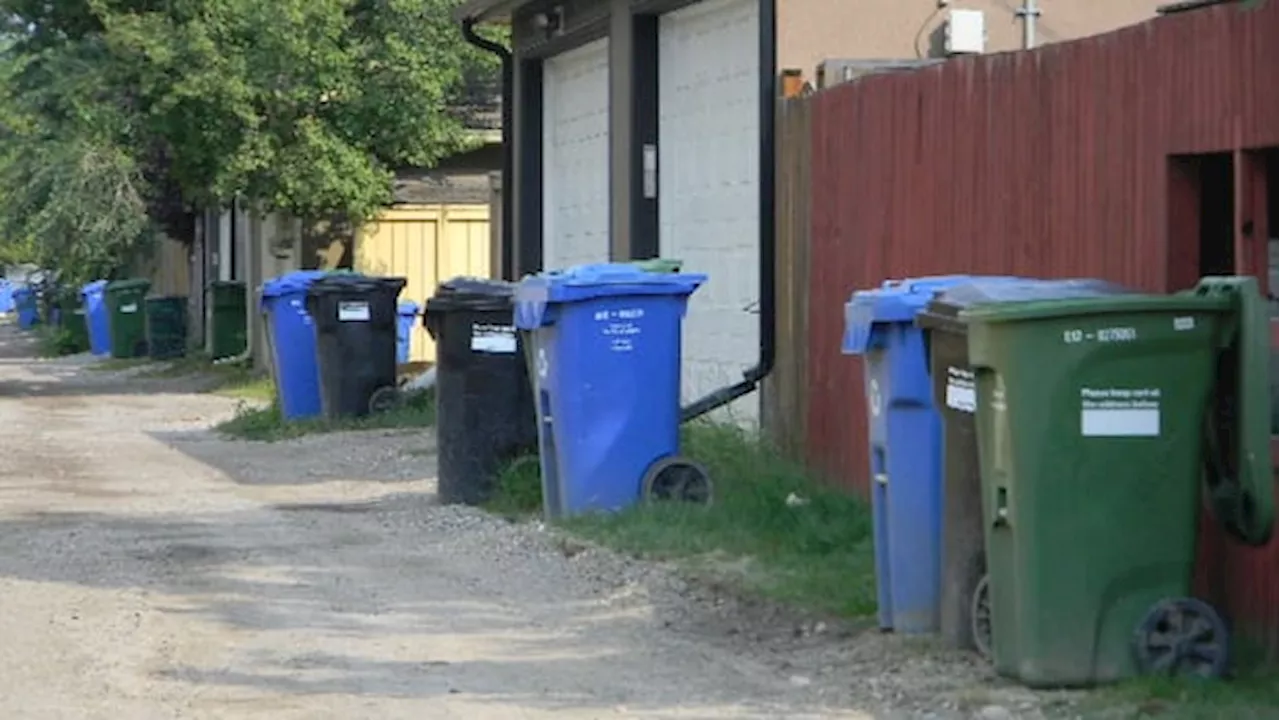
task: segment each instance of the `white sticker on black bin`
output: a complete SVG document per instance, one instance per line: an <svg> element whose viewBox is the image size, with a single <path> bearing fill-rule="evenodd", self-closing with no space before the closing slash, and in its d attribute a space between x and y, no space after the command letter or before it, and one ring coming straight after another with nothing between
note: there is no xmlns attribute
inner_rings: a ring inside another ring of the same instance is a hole
<svg viewBox="0 0 1280 720"><path fill-rule="evenodd" d="M517 344L515 327L507 325L475 323L472 326L471 345L471 351L496 354L512 354L516 352Z"/></svg>
<svg viewBox="0 0 1280 720"><path fill-rule="evenodd" d="M947 371L947 381L945 399L946 407L966 413L974 413L976 409L976 392L974 380L974 375L971 370L948 366Z"/></svg>
<svg viewBox="0 0 1280 720"><path fill-rule="evenodd" d="M358 301L345 301L339 302L337 313L339 321L346 322L366 322L370 320L370 310L368 302Z"/></svg>
<svg viewBox="0 0 1280 720"><path fill-rule="evenodd" d="M137 312L138 308L137 303L131 303L120 307L120 312L123 314L132 314Z"/></svg>

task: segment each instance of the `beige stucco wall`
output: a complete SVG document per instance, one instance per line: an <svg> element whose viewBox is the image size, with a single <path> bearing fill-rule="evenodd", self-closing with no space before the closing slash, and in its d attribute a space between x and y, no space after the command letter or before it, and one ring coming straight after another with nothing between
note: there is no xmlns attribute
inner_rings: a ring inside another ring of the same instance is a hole
<svg viewBox="0 0 1280 720"><path fill-rule="evenodd" d="M906 59L929 56L930 36L946 16L946 8L940 8L937 0L778 0L779 24L779 68L801 68L806 79L813 81L816 66L825 59ZM1100 33L1153 17L1156 7L1170 0L1037 0L1042 13L1037 22L1038 43L1045 44ZM1022 0L951 0L948 8L984 11L986 24L988 53L1022 48L1022 21L1015 13Z"/></svg>

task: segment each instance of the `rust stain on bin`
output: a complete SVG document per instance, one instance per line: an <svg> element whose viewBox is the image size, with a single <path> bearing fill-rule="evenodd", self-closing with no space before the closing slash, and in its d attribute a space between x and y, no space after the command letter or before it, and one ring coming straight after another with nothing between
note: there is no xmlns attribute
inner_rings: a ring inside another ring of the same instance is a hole
<svg viewBox="0 0 1280 720"><path fill-rule="evenodd" d="M1251 10L1232 3L1166 16L1110 33L1024 52L957 59L918 71L870 76L812 96L810 297L808 302L807 455L812 465L834 482L867 493L866 423L860 359L840 354L843 304L853 290L876 286L885 278L962 272L1034 275L1044 277L1097 276L1155 292L1191 285L1198 274L1198 236L1195 186L1189 184L1172 156L1277 146L1277 7L1271 0ZM1276 543L1260 550L1237 547L1206 526L1201 551L1230 614L1275 644Z"/></svg>

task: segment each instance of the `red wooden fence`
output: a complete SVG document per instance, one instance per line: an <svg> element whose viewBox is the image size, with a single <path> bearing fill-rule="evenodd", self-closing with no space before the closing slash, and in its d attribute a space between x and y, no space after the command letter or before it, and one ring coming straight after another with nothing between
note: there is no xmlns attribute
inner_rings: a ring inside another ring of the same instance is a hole
<svg viewBox="0 0 1280 720"><path fill-rule="evenodd" d="M1160 292L1191 285L1201 268L1198 213L1181 198L1176 156L1277 145L1277 3L1268 2L1251 10L1231 3L1167 16L1107 34L1023 52L957 59L919 71L870 76L811 97L811 240L809 265L806 457L832 481L865 492L867 485L866 427L860 361L841 355L842 305L853 290L877 286L885 278L951 273L997 273L1049 277L1094 276ZM1239 549L1220 562L1236 583L1258 584L1249 606L1265 606L1272 628L1276 620L1276 562L1274 545L1269 556ZM1261 256L1237 241L1237 262ZM1266 242L1267 233L1259 233L1245 242ZM1255 575L1269 563L1269 576ZM1241 203L1235 217L1239 237Z"/></svg>

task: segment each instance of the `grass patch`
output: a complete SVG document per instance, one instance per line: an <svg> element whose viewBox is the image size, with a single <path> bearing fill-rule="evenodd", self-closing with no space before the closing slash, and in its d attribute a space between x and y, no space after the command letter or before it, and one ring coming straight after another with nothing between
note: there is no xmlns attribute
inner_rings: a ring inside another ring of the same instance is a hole
<svg viewBox="0 0 1280 720"><path fill-rule="evenodd" d="M97 363L87 366L90 370L102 372L114 372L132 369L145 365L152 362L150 358L143 357L129 358L116 358L112 357L103 359Z"/></svg>
<svg viewBox="0 0 1280 720"><path fill-rule="evenodd" d="M1273 669L1270 674L1253 675L1232 680L1205 681L1165 678L1143 678L1100 689L1088 694L1083 701L1070 710L1070 715L1101 719L1162 718L1169 720L1230 720L1275 719L1278 711L1277 675Z"/></svg>
<svg viewBox="0 0 1280 720"><path fill-rule="evenodd" d="M242 402L233 418L217 426L217 430L229 436L247 440L270 442L290 439L312 434L356 430L429 427L435 423L435 399L433 391L407 393L398 406L389 411L360 418L329 420L321 418L292 421L284 419L278 404L273 401L264 406Z"/></svg>
<svg viewBox="0 0 1280 720"><path fill-rule="evenodd" d="M859 618L876 610L870 512L866 504L854 496L816 483L798 464L782 457L764 442L734 427L695 423L683 432L683 453L707 466L715 487L714 503L707 507L668 503L640 504L623 512L574 518L561 523L568 531L617 550L651 559L673 561L697 575L728 582L748 592L804 608ZM541 505L541 487L536 460L521 459L510 465L499 475L497 493L489 508L502 513L536 510Z"/></svg>
<svg viewBox="0 0 1280 720"><path fill-rule="evenodd" d="M209 392L228 397L252 401L269 402L274 399L274 389L270 376L254 371L248 363L216 363L205 353L193 353L181 358L168 361L152 370L145 372L143 376L151 378L179 378L200 375L212 379L213 385Z"/></svg>
<svg viewBox="0 0 1280 720"><path fill-rule="evenodd" d="M216 394L237 399L264 402L274 402L275 394L274 383L269 376L257 375L244 371L241 375L230 377L213 391Z"/></svg>
<svg viewBox="0 0 1280 720"><path fill-rule="evenodd" d="M64 328L42 325L36 328L37 342L37 351L40 357L60 357L82 353L88 350L79 337Z"/></svg>

